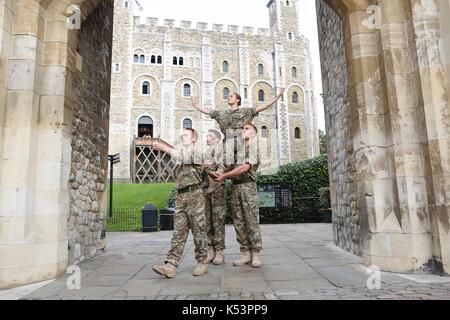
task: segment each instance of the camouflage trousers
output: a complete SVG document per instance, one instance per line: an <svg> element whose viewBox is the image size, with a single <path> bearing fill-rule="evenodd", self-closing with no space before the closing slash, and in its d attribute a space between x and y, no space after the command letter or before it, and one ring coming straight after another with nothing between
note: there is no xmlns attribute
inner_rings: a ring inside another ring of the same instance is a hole
<svg viewBox="0 0 450 320"><path fill-rule="evenodd" d="M225 250L225 221L226 217L227 205L226 190L224 185L222 185L213 192L209 194L205 192L206 202L205 208L206 222L206 229L208 242L208 246L217 250Z"/></svg>
<svg viewBox="0 0 450 320"><path fill-rule="evenodd" d="M174 231L171 242L171 248L168 253L165 262L178 266L181 259L190 230L192 231L195 248L195 259L199 262L204 261L207 257L207 250L206 221L204 209L205 207L205 199L204 194L201 188L191 191L193 192L178 193L176 200L174 219Z"/></svg>
<svg viewBox="0 0 450 320"><path fill-rule="evenodd" d="M261 233L259 223L259 200L257 192L257 187L255 182L249 182L251 183L236 184L238 185L232 184L232 198L233 220L238 243L240 244L240 250L242 253L247 252L260 252L262 249Z"/></svg>

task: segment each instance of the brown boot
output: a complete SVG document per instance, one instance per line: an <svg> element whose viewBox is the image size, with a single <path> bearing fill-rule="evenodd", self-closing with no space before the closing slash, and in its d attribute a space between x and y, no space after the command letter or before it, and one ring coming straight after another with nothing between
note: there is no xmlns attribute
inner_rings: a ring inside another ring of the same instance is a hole
<svg viewBox="0 0 450 320"><path fill-rule="evenodd" d="M256 252L253 252L252 255L252 264L251 262L252 267L256 268L260 268L262 264L262 262L260 258L260 253Z"/></svg>
<svg viewBox="0 0 450 320"><path fill-rule="evenodd" d="M212 262L215 257L216 252L215 252L214 248L210 247L208 249L208 253L207 258L204 262L208 264Z"/></svg>
<svg viewBox="0 0 450 320"><path fill-rule="evenodd" d="M199 276L203 275L207 273L208 265L204 262L202 262L197 265L197 266L193 271L193 275L195 276Z"/></svg>
<svg viewBox="0 0 450 320"><path fill-rule="evenodd" d="M237 260L236 259L233 263L234 266L243 266L243 265L251 263L252 259L251 254L250 252L245 252L242 257Z"/></svg>
<svg viewBox="0 0 450 320"><path fill-rule="evenodd" d="M153 271L154 271L159 274L164 276L167 278L173 278L175 275L176 271L176 267L173 265L169 263L166 264L162 266L155 265L154 267L153 265Z"/></svg>
<svg viewBox="0 0 450 320"><path fill-rule="evenodd" d="M215 255L215 257L213 261L213 264L217 265L221 265L222 264L224 260L223 251L221 250L216 250Z"/></svg>

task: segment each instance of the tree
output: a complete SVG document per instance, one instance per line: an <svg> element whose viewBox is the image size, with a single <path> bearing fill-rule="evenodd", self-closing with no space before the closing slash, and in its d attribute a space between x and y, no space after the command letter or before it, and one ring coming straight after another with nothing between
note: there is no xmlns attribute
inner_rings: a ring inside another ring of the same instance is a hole
<svg viewBox="0 0 450 320"><path fill-rule="evenodd" d="M326 154L327 152L327 137L326 132L323 131L319 129L319 138L320 154Z"/></svg>

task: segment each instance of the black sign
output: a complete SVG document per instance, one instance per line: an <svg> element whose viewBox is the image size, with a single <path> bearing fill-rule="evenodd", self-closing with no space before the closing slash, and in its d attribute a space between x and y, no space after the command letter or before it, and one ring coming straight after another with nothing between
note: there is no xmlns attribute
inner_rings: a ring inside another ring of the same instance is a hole
<svg viewBox="0 0 450 320"><path fill-rule="evenodd" d="M291 186L287 185L273 184L258 184L258 193L260 201L260 208L292 208L292 190Z"/></svg>

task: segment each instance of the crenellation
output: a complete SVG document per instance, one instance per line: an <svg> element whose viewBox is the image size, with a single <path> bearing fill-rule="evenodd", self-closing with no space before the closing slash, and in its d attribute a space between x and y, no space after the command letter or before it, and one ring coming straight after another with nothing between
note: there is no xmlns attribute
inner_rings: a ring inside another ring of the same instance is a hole
<svg viewBox="0 0 450 320"><path fill-rule="evenodd" d="M213 24L213 31L218 32L222 32L224 27L224 25L222 24Z"/></svg>
<svg viewBox="0 0 450 320"><path fill-rule="evenodd" d="M237 34L239 29L239 26L235 25L228 25L228 32L233 34Z"/></svg>
<svg viewBox="0 0 450 320"><path fill-rule="evenodd" d="M173 19L164 19L164 26L166 27L173 28L175 25L175 20Z"/></svg>
<svg viewBox="0 0 450 320"><path fill-rule="evenodd" d="M261 36L268 37L270 36L270 32L269 29L265 28L258 28L258 35Z"/></svg>
<svg viewBox="0 0 450 320"><path fill-rule="evenodd" d="M192 21L182 20L180 23L180 27L186 29L190 29L192 26Z"/></svg>
<svg viewBox="0 0 450 320"><path fill-rule="evenodd" d="M202 22L197 22L196 26L197 30L204 31L206 31L208 28L208 23Z"/></svg>
<svg viewBox="0 0 450 320"><path fill-rule="evenodd" d="M243 34L252 35L253 35L254 31L254 28L252 27L244 26L243 29Z"/></svg>

